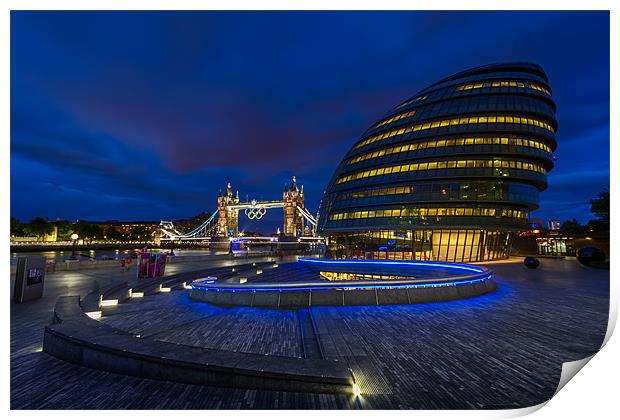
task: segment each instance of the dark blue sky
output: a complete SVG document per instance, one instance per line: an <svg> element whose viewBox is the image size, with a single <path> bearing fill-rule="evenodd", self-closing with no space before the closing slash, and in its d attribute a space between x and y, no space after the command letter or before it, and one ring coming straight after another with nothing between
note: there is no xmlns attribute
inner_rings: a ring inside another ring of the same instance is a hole
<svg viewBox="0 0 620 420"><path fill-rule="evenodd" d="M365 129L396 104L443 77L474 66L503 61L531 61L541 64L548 73L558 107L559 132L556 167L549 175L549 189L541 194L541 207L532 217L589 220L589 199L609 185L609 13L556 11L548 12L11 12L11 215L26 220L36 216L94 220L121 219L176 219L215 209L217 192L230 181L243 198L280 199L283 186L294 174L306 189L306 205L315 213L323 191L339 161ZM242 227L266 231L280 222L281 212L271 211L261 225Z"/></svg>

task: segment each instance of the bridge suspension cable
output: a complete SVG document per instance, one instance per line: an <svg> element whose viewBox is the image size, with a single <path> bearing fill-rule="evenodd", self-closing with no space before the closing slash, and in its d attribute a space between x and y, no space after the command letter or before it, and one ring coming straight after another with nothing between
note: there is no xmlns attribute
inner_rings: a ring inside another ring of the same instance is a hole
<svg viewBox="0 0 620 420"><path fill-rule="evenodd" d="M191 231L185 234L180 232L176 229L171 221L161 221L159 227L161 234L161 240L164 241L192 240L209 239L214 233L217 221L217 215L218 211L216 210L207 220Z"/></svg>
<svg viewBox="0 0 620 420"><path fill-rule="evenodd" d="M297 206L297 208L298 212L302 215L307 222L312 225L312 232L315 233L316 231L317 225L317 221L315 217L306 209L299 206Z"/></svg>

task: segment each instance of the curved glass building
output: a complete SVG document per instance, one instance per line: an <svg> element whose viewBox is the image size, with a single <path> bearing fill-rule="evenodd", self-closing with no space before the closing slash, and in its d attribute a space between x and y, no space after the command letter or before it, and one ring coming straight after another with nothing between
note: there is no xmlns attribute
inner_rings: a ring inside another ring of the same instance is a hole
<svg viewBox="0 0 620 420"><path fill-rule="evenodd" d="M479 261L507 258L510 253L512 235L527 227L529 211L538 208L539 192L547 187L547 172L553 168L552 154L556 147L556 110L546 74L539 65L528 63L507 63L477 67L440 80L394 108L367 130L342 160L329 183L320 206L318 230L329 239L328 250L332 255L372 259Z"/></svg>

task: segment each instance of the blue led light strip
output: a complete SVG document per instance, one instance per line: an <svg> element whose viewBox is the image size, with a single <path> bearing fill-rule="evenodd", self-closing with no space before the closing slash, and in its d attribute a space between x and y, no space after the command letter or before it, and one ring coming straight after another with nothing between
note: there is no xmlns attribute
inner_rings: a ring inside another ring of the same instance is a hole
<svg viewBox="0 0 620 420"><path fill-rule="evenodd" d="M352 285L348 287L341 285L327 285L323 286L317 285L297 287L293 286L281 287L282 288L272 287L248 287L244 288L224 287L220 285L214 285L210 280L208 283L211 285L206 285L207 282L202 282L192 283L191 288L199 290L206 290L220 292L256 292L269 291L273 292L292 291L331 290L338 289L350 290L363 289L389 289L412 288L439 287L457 286L463 284L472 284L486 281L492 279L492 273L482 278L457 281L449 281L438 283L425 283L394 285Z"/></svg>
<svg viewBox="0 0 620 420"><path fill-rule="evenodd" d="M306 263L335 264L356 265L354 264L373 265L385 265L408 266L436 267L443 268L448 268L460 270L470 271L478 273L484 273L486 270L477 267L461 264L442 263L434 262L427 262L387 261L363 260L324 260L299 258L299 261Z"/></svg>

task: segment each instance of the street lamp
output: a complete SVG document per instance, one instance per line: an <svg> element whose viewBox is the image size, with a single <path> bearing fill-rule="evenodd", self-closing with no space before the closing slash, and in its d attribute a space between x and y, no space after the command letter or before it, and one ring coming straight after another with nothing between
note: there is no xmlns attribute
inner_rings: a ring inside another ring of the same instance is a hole
<svg viewBox="0 0 620 420"><path fill-rule="evenodd" d="M78 239L78 234L74 233L71 236L72 242L73 240L72 247L72 254L70 258L70 259L74 260L76 259L76 255L75 251L76 243Z"/></svg>

